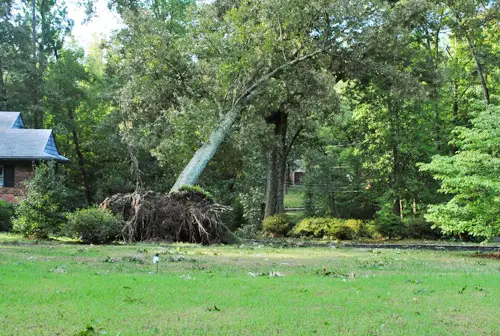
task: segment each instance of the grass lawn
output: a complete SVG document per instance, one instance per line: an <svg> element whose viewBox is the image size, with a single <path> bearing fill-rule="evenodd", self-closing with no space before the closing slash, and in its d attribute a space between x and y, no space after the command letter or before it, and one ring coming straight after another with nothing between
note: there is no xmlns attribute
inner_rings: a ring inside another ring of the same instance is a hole
<svg viewBox="0 0 500 336"><path fill-rule="evenodd" d="M498 335L500 330L500 261L476 258L472 252L448 252L314 248L272 248L258 245L201 247L193 245L161 245L149 244L106 246L94 246L63 243L29 243L13 235L0 235L0 335L76 335L91 326L97 335L314 335ZM153 253L160 253L161 260L158 275L151 261ZM269 272L278 272L280 276L270 277Z"/></svg>
<svg viewBox="0 0 500 336"><path fill-rule="evenodd" d="M284 197L284 203L285 207L290 208L297 208L304 207L303 193L304 189L303 186L289 186L286 193Z"/></svg>

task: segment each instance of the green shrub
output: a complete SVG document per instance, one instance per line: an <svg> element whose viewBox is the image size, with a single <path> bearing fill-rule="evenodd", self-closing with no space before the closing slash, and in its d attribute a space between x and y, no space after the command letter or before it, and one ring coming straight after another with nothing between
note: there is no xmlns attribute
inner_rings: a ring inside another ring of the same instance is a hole
<svg viewBox="0 0 500 336"><path fill-rule="evenodd" d="M328 226L331 218L305 218L298 223L294 228L292 232L295 236L303 236L308 237L323 238L328 230Z"/></svg>
<svg viewBox="0 0 500 336"><path fill-rule="evenodd" d="M417 239L438 239L442 237L442 235L439 229L433 229L432 226L433 224L420 217L420 218L412 217L406 220L407 232L407 237Z"/></svg>
<svg viewBox="0 0 500 336"><path fill-rule="evenodd" d="M65 220L65 213L69 211L80 203L80 199L81 193L72 190L66 187L62 179L62 174L58 173L55 161L48 164L40 164L36 169L33 177L27 186L27 196L18 205L15 210L17 217L13 221L13 230L27 236L42 239L48 238L49 234L58 234L62 225Z"/></svg>
<svg viewBox="0 0 500 336"><path fill-rule="evenodd" d="M14 206L11 204L3 200L0 200L0 231L10 231L12 228L12 218L14 214Z"/></svg>
<svg viewBox="0 0 500 336"><path fill-rule="evenodd" d="M68 215L68 220L65 226L65 232L68 236L77 238L85 243L100 244L110 242L116 239L122 228L123 222L108 211L94 207L90 208L82 209Z"/></svg>
<svg viewBox="0 0 500 336"><path fill-rule="evenodd" d="M277 236L284 236L289 232L290 228L290 222L287 216L283 214L278 214L280 215L275 215L266 217L263 221L262 226L263 232L270 235L274 237Z"/></svg>
<svg viewBox="0 0 500 336"><path fill-rule="evenodd" d="M355 236L356 233L354 229L346 224L346 221L339 219L332 219L328 227L327 234L327 236L334 239L347 240L352 240Z"/></svg>
<svg viewBox="0 0 500 336"><path fill-rule="evenodd" d="M364 228L365 224L364 224L363 220L355 219L348 219L344 221L343 225L344 225L352 230L353 234L351 239L353 238L357 238L364 237L364 232L365 234Z"/></svg>
<svg viewBox="0 0 500 336"><path fill-rule="evenodd" d="M237 196L231 203L231 211L225 212L221 217L223 222L229 230L233 231L233 232L248 223L244 217L244 209L240 200Z"/></svg>
<svg viewBox="0 0 500 336"><path fill-rule="evenodd" d="M405 223L401 221L400 217L389 210L381 210L376 214L375 224L378 232L383 236L389 238L405 238L407 234L407 228Z"/></svg>
<svg viewBox="0 0 500 336"><path fill-rule="evenodd" d="M371 220L369 221L365 221L361 230L359 234L359 237L364 238L380 238L382 237L377 228L375 221Z"/></svg>
<svg viewBox="0 0 500 336"><path fill-rule="evenodd" d="M259 232L257 226L253 224L246 224L239 228L234 232L237 237L245 239L254 239L258 238L259 234Z"/></svg>
<svg viewBox="0 0 500 336"><path fill-rule="evenodd" d="M347 224L348 221L334 218L306 218L298 223L293 230L293 234L296 236L301 236L317 238L326 238L326 237L334 239L348 240L352 239L357 235L354 227L360 224L352 221Z"/></svg>

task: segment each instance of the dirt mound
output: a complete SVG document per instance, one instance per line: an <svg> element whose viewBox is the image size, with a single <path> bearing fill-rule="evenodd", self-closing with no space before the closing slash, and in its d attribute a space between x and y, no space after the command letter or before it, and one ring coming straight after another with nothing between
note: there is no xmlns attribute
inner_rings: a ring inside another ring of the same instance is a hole
<svg viewBox="0 0 500 336"><path fill-rule="evenodd" d="M102 202L101 207L108 209L115 214L122 216L126 223L122 231L123 239L128 242L159 240L208 244L221 243L228 243L232 235L221 220L221 215L232 208L218 204L201 192L190 190L182 190L176 193L164 194L149 191L142 193L118 194L109 197Z"/></svg>

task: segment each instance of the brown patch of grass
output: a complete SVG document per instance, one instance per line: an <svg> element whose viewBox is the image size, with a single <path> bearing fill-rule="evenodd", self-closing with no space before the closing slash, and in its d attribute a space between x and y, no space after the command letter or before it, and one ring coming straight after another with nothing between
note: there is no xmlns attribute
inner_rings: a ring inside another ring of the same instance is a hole
<svg viewBox="0 0 500 336"><path fill-rule="evenodd" d="M493 253L479 253L474 255L474 257L478 258L495 259L499 259L500 261L500 252L495 252Z"/></svg>

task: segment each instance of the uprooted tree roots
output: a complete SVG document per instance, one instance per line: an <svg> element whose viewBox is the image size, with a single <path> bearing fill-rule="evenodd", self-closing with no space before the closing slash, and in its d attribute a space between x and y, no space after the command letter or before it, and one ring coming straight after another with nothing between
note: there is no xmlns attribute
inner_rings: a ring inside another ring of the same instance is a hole
<svg viewBox="0 0 500 336"><path fill-rule="evenodd" d="M101 208L109 209L115 214L122 216L125 221L125 225L122 231L123 239L128 242L155 240L168 240L172 241L208 244L219 243L228 243L232 235L221 220L221 215L232 208L217 204L200 192L189 190L183 190L169 194L162 194L149 191L144 193L118 194L109 197L102 202Z"/></svg>

